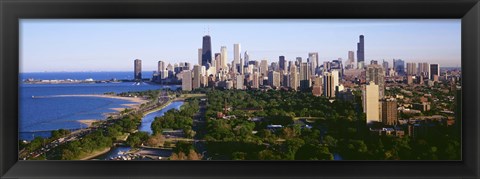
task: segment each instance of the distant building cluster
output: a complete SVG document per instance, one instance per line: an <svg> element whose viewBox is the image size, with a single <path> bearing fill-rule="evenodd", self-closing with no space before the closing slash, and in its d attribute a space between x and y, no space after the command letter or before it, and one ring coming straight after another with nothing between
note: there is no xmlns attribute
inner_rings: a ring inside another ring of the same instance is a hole
<svg viewBox="0 0 480 179"><path fill-rule="evenodd" d="M369 64L365 64L365 37L360 35L357 45L356 56L357 60L355 63L355 54L353 50L348 51L348 58L345 62L340 58L319 63L319 52L310 52L305 61L301 56L290 59L282 55L269 64L269 59L251 59L249 53L241 50L241 43L233 44L233 61L227 53L227 46L221 46L218 53L213 53L211 43L212 39L210 35L204 35L202 42L202 47L198 49L198 63L192 67L190 63L179 63L166 65L163 61L158 61L158 69L153 75L152 81L164 84L181 84L184 91L189 91L199 88L215 88L245 90L288 90L310 92L315 96L323 96L332 100L336 99L355 102L354 91L361 91L361 102L367 123L380 123L393 126L398 125L399 113L404 107L398 105L398 96L387 96L385 91L389 84L422 85L432 86L442 81L456 83L460 78L460 74L440 73L440 64L422 62L418 63L406 62L401 59L393 59L393 65L389 66L389 62L384 60L380 63L376 60L371 60ZM431 108L428 101L411 104L411 110L427 111ZM135 80L141 80L141 61L137 59L135 63Z"/></svg>

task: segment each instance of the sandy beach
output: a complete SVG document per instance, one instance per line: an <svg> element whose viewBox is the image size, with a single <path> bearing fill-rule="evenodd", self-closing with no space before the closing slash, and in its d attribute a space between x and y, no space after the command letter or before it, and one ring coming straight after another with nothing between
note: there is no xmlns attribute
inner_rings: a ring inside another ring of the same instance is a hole
<svg viewBox="0 0 480 179"><path fill-rule="evenodd" d="M82 120L77 120L77 122L79 122L88 126L89 127L95 122L100 121L96 119L84 119Z"/></svg>

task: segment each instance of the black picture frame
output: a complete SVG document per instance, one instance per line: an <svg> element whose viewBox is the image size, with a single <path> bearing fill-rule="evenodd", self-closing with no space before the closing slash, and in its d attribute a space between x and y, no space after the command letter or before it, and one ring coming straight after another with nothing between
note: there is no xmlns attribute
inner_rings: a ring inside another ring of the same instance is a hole
<svg viewBox="0 0 480 179"><path fill-rule="evenodd" d="M479 178L479 145L479 109L480 29L480 4L478 0L319 0L237 0L204 0L200 1L188 0L144 0L138 1L96 0L0 0L1 45L0 83L0 178L117 178L191 178L195 177L210 178L298 178L302 177L315 178L383 178L387 177L406 178ZM302 18L344 18L355 19L372 18L417 19L456 18L461 19L462 69L462 120L462 161L316 161L309 162L299 161L176 161L157 162L137 161L124 162L112 161L18 161L18 93L19 49L19 18L165 18L287 18L291 19Z"/></svg>

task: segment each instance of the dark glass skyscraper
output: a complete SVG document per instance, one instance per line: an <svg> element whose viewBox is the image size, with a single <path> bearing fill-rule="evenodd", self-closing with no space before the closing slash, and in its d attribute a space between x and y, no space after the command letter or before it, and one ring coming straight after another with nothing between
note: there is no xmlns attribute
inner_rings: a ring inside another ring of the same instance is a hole
<svg viewBox="0 0 480 179"><path fill-rule="evenodd" d="M393 59L394 66L393 64L396 73L398 74L396 75L403 76L405 73L405 61L404 61L400 59Z"/></svg>
<svg viewBox="0 0 480 179"><path fill-rule="evenodd" d="M359 37L359 42L357 44L357 62L364 62L365 58L364 49L364 37L365 36L361 35Z"/></svg>
<svg viewBox="0 0 480 179"><path fill-rule="evenodd" d="M280 70L281 70L285 71L286 69L286 65L285 56L279 56L279 66Z"/></svg>
<svg viewBox="0 0 480 179"><path fill-rule="evenodd" d="M202 54L202 63L201 65L206 67L207 70L211 64L212 60L211 42L211 37L209 35L205 35L206 36L203 36Z"/></svg>
<svg viewBox="0 0 480 179"><path fill-rule="evenodd" d="M430 64L429 73L430 76L430 80L434 80L435 74L438 78L440 75L440 69L439 64Z"/></svg>

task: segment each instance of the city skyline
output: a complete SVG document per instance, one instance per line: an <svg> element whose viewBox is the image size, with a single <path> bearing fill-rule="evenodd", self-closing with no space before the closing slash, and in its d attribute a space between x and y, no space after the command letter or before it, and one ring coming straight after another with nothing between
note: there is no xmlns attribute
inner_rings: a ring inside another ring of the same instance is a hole
<svg viewBox="0 0 480 179"><path fill-rule="evenodd" d="M112 20L21 20L20 72L93 71L131 71L131 59L142 59L144 71L156 71L158 61L164 61L166 65L181 62L188 62L193 65L198 64L198 50L202 48L202 37L206 35L211 36L211 50L210 55L221 52L220 47L225 45L227 56L227 63L232 63L235 54L241 54L244 61L244 52L248 50L249 60L276 62L280 56L284 56L286 61L292 61L297 57L307 58L311 52L318 53L319 64L340 58L347 62L349 51L357 51L357 46L359 35L365 35L365 65L373 60L390 62L394 59L401 59L406 62L418 62L438 63L442 67L460 67L460 20L455 20L301 20ZM169 33L164 29L149 29L143 30L145 36L158 31L158 37L146 38L139 38L135 32L136 24L140 24L144 27L172 26L179 27L175 33ZM130 33L131 36L122 36L124 42L134 42L131 47L122 43L113 43L122 40L117 38L120 34ZM234 53L234 43L242 47L239 52ZM181 27L195 26L187 33ZM159 37L166 38L165 33L170 40L156 41ZM91 44L87 41L95 37L99 39ZM286 34L296 33L296 35L286 36ZM69 36L76 32L78 36ZM152 43L157 45L145 47ZM274 31L265 32L273 29L279 29ZM87 30L79 33L80 29ZM265 27L256 29L251 27ZM228 30L225 25L232 28ZM393 29L398 31L387 31ZM179 36L184 38L175 38Z"/></svg>

